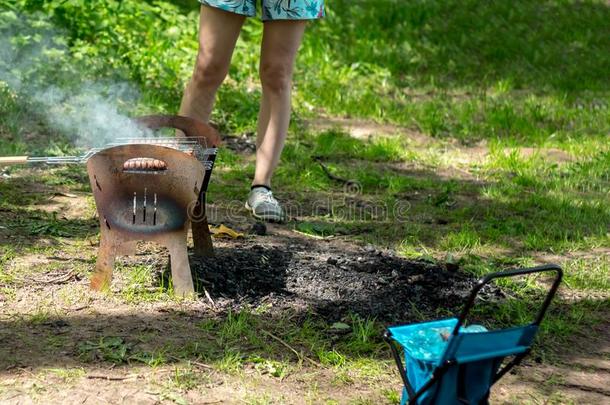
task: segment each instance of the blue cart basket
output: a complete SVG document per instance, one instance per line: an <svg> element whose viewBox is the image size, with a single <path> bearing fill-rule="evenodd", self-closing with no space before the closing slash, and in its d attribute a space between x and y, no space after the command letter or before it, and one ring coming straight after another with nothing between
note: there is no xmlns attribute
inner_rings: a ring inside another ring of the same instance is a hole
<svg viewBox="0 0 610 405"><path fill-rule="evenodd" d="M552 264L532 268L520 269L490 274L477 281L459 317L414 324L392 326L387 328L384 337L390 346L404 385L401 404L416 404L420 405L437 404L447 405L458 404L487 404L491 386L516 365L529 353L539 326L560 284L563 272L559 266ZM555 272L555 278L534 321L528 325L499 330L489 331L481 327L475 333L463 327L465 320L475 301L478 292L493 279L517 276L544 272ZM430 350L414 345L417 336L429 336L431 331L446 331L445 335L439 333L440 338ZM397 345L403 348L405 362L403 366ZM507 357L513 357L503 367L502 364Z"/></svg>

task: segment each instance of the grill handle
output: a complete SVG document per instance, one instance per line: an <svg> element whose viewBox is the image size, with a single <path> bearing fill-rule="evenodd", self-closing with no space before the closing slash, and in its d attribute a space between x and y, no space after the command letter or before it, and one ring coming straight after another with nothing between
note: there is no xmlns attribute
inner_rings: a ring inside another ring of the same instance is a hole
<svg viewBox="0 0 610 405"><path fill-rule="evenodd" d="M0 166L10 165L27 164L30 157L26 156L12 156L10 157L0 157Z"/></svg>

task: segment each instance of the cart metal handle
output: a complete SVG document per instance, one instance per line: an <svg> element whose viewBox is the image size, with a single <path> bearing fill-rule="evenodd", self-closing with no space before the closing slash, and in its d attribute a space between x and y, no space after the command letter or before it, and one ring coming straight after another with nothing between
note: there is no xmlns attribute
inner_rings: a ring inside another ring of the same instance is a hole
<svg viewBox="0 0 610 405"><path fill-rule="evenodd" d="M470 295L468 300L463 309L453 330L452 334L457 335L467 316L474 305L476 297L481 289L492 280L500 278L512 277L536 273L551 272L555 272L555 278L551 287L548 292L542 305L532 325L539 326L561 282L563 274L561 267L555 264L549 264L530 268L518 269L493 273L486 276L478 280Z"/></svg>
<svg viewBox="0 0 610 405"><path fill-rule="evenodd" d="M390 346L394 360L398 368L400 377L401 377L404 386L407 391L408 397L411 398L415 396L415 392L407 377L405 367L402 362L399 352L393 339L390 330L386 329L383 335L383 337L387 344Z"/></svg>
<svg viewBox="0 0 610 405"><path fill-rule="evenodd" d="M397 364L399 372L409 399L408 404L411 405L415 405L420 397L443 376L449 367L456 363L454 360L448 360L434 369L433 373L430 379L416 392L410 383L406 374L406 364L404 367L401 359L400 354L389 330L386 330L383 337L390 347L396 364Z"/></svg>
<svg viewBox="0 0 610 405"><path fill-rule="evenodd" d="M560 284L563 274L562 268L554 264L551 264L529 268L492 273L478 280L470 295L469 299L463 309L456 325L453 331L453 335L457 335L475 301L479 291L487 284L491 281L498 278L511 277L536 273L549 272L555 272L555 278L553 283L546 296L541 308L538 313L536 318L532 324L539 325L543 319L546 312ZM393 339L390 331L386 329L383 337L390 347L395 361L398 367L400 375L409 398L408 404L416 404L417 399L433 385L437 381L438 381L451 365L455 363L454 360L449 360L440 365L435 369L431 378L416 392L410 383L406 374L406 367L403 365L399 351ZM492 384L498 380L512 368L520 363L520 362L529 352L529 350L517 356L508 364L494 376Z"/></svg>

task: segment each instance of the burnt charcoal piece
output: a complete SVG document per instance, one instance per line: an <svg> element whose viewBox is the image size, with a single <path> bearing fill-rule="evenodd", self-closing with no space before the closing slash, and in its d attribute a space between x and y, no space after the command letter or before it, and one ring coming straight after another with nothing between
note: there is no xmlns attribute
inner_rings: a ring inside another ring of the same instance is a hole
<svg viewBox="0 0 610 405"><path fill-rule="evenodd" d="M446 269L450 272L456 272L459 270L459 266L457 263L451 262L446 262L445 265Z"/></svg>
<svg viewBox="0 0 610 405"><path fill-rule="evenodd" d="M338 264L338 262L336 258L330 257L329 257L326 262L330 265L334 265L333 266Z"/></svg>
<svg viewBox="0 0 610 405"><path fill-rule="evenodd" d="M261 222L257 222L252 225L252 226L249 231L250 234L259 235L257 236L262 236L266 235L267 231L267 229L265 223Z"/></svg>

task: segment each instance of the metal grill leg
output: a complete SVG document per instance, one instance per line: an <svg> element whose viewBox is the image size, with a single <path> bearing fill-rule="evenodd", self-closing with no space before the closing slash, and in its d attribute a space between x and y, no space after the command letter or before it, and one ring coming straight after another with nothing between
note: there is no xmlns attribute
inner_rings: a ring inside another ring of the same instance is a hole
<svg viewBox="0 0 610 405"><path fill-rule="evenodd" d="M100 240L100 245L97 258L95 271L91 278L90 285L92 289L99 291L108 287L111 283L116 253L116 247L111 241L112 238L106 236L106 232L102 229L102 234Z"/></svg>
<svg viewBox="0 0 610 405"><path fill-rule="evenodd" d="M214 250L208 223L206 209L206 195L205 191L201 191L199 195L198 204L194 211L191 225L194 245L194 251L196 255L203 257L214 257ZM209 176L208 171L205 176Z"/></svg>
<svg viewBox="0 0 610 405"><path fill-rule="evenodd" d="M194 251L196 255L204 257L214 257L214 250L208 223L207 218L192 223L192 231L194 246Z"/></svg>
<svg viewBox="0 0 610 405"><path fill-rule="evenodd" d="M194 297L195 293L187 252L186 239L185 235L177 235L168 239L167 247L170 254L171 269L174 292L175 295L185 297Z"/></svg>

